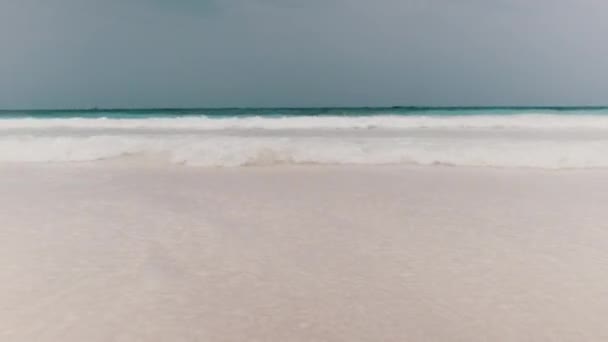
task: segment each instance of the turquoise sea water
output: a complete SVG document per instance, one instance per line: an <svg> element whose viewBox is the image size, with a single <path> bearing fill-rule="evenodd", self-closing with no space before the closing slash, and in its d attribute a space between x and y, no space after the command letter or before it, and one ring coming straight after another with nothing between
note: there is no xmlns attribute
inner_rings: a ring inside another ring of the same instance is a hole
<svg viewBox="0 0 608 342"><path fill-rule="evenodd" d="M55 118L163 118L204 116L221 118L234 117L250 117L254 116L265 117L331 116L374 116L387 115L410 116L455 116L488 115L546 114L573 115L608 115L608 107L550 107L545 107L364 107L352 108L346 107L324 108L195 108L183 109L175 108L129 109L81 109L59 110L0 110L0 118L38 118L42 119Z"/></svg>

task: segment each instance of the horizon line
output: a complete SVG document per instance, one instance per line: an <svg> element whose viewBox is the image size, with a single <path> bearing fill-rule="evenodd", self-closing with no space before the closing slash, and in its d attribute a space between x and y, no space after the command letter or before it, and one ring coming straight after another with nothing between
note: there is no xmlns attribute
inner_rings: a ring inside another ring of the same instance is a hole
<svg viewBox="0 0 608 342"><path fill-rule="evenodd" d="M473 110L478 109L555 109L601 109L608 108L608 105L494 105L438 106L404 105L395 105L393 106L262 106L258 107L240 106L223 106L201 107L109 107L71 108L12 108L0 109L0 112L23 112L46 111L88 111L92 112L97 111L156 111L160 110L175 111L212 110L313 110L352 109L407 109L411 110L446 109L469 109Z"/></svg>

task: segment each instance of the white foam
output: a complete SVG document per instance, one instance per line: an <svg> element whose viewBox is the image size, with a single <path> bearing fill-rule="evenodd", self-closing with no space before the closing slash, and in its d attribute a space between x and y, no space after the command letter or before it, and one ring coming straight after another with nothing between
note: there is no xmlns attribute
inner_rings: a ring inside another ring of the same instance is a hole
<svg viewBox="0 0 608 342"><path fill-rule="evenodd" d="M382 116L374 117L231 118L227 119L194 118L154 119L0 119L0 162L63 162L100 160L130 156L157 156L169 162L191 165L214 166L268 165L279 164L364 164L369 165L409 163L427 165L438 164L505 167L574 168L608 167L608 117L598 116L520 115L507 116L415 117Z"/></svg>
<svg viewBox="0 0 608 342"><path fill-rule="evenodd" d="M608 129L608 115L558 115L529 113L520 115L473 115L448 117L442 116L363 116L359 117L335 116L313 117L309 116L295 117L259 117L225 118L194 117L137 119L77 118L36 119L32 118L18 119L0 119L0 130L4 131L19 129L44 130L53 129L88 129L121 130L133 129L148 130L173 130L178 129L201 130L241 130L254 129L273 130L308 129L342 130L351 129L537 129Z"/></svg>
<svg viewBox="0 0 608 342"><path fill-rule="evenodd" d="M426 165L439 164L477 166L513 167L569 168L608 167L608 141L521 141L458 139L437 140L430 138L368 138L362 139L348 138L298 137L203 137L190 136L184 137L104 136L73 137L5 137L0 139L0 161L11 162L59 162L100 160L134 155L161 156L174 163L205 166L231 166L311 163L316 164L360 164L371 165L409 163Z"/></svg>

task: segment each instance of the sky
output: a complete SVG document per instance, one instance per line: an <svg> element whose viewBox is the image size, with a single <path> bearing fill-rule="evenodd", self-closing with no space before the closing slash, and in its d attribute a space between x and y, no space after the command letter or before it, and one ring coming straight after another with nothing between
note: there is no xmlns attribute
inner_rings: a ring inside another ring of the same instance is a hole
<svg viewBox="0 0 608 342"><path fill-rule="evenodd" d="M69 108L206 107L286 107L427 105L432 106L539 105L608 105L608 21L605 16L608 4L605 0L194 0L0 0L0 108Z"/></svg>

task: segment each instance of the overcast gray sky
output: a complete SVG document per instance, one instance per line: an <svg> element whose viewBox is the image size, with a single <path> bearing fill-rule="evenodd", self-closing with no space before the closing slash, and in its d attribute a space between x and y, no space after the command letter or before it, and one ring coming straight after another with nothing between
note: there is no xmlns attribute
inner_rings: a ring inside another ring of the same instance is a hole
<svg viewBox="0 0 608 342"><path fill-rule="evenodd" d="M464 105L591 105L608 104L608 3L604 0L94 0L0 0L0 108L168 107L265 106Z"/></svg>

